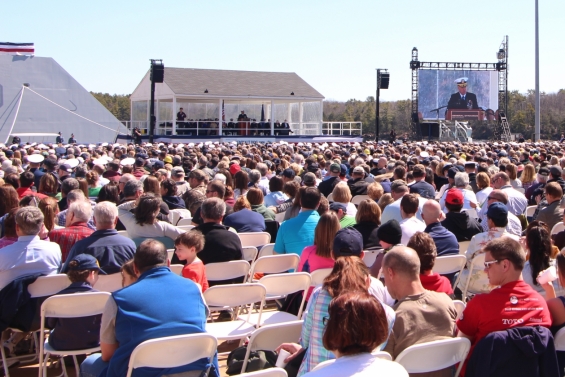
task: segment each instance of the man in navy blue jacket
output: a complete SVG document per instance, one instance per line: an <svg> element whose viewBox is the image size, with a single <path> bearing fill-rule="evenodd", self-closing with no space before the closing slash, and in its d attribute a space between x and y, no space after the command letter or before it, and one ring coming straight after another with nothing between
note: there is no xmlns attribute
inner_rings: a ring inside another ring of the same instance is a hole
<svg viewBox="0 0 565 377"><path fill-rule="evenodd" d="M442 220L442 212L439 203L434 200L428 200L424 205L422 211L422 218L426 225L424 232L429 234L433 239L437 249L437 255L442 256L446 255L459 254L459 244L454 234L441 225L440 221Z"/></svg>

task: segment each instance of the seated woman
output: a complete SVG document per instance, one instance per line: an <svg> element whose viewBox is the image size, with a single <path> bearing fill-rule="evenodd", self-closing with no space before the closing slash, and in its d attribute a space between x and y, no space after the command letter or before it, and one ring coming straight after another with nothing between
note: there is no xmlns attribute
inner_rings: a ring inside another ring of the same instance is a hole
<svg viewBox="0 0 565 377"><path fill-rule="evenodd" d="M251 206L251 210L260 214L264 217L265 220L275 220L275 213L271 210L265 207L264 202L264 198L262 190L259 188L253 187L248 190L246 197Z"/></svg>
<svg viewBox="0 0 565 377"><path fill-rule="evenodd" d="M226 226L234 228L238 233L247 232L261 232L266 230L264 217L260 214L251 210L251 206L245 196L240 196L236 201L233 207L234 212L224 217L223 224Z"/></svg>
<svg viewBox="0 0 565 377"><path fill-rule="evenodd" d="M347 215L355 217L357 212L357 209L353 203L351 203L352 194L346 182L340 182L336 184L332 192L333 196L333 202L341 203L346 206L347 210Z"/></svg>
<svg viewBox="0 0 565 377"><path fill-rule="evenodd" d="M52 330L48 338L49 345L58 350L64 350L85 349L99 346L100 342L100 337L101 315L92 316L77 318L47 318L47 327ZM69 268L67 275L72 285L57 293L57 295L63 295L75 293L98 292L91 287L98 281L99 273L106 274L99 267L98 261L92 256L88 254L80 254L69 262Z"/></svg>
<svg viewBox="0 0 565 377"><path fill-rule="evenodd" d="M333 239L341 227L337 216L334 212L328 211L321 216L315 230L314 241L314 245L305 247L300 256L298 271L311 273L316 270L326 268L333 268L335 262L331 255L331 249L333 245ZM314 287L310 287L305 300L308 301Z"/></svg>
<svg viewBox="0 0 565 377"><path fill-rule="evenodd" d="M274 176L269 181L269 187L270 193L264 197L264 203L266 207L277 206L285 202L289 198L282 192L284 184L282 177Z"/></svg>
<svg viewBox="0 0 565 377"><path fill-rule="evenodd" d="M387 321L389 334L394 323L395 313L387 304L394 302L380 281L370 277L369 270L362 260L362 235L356 230L349 227L338 230L336 234L332 249L332 255L335 260L335 264L331 273L324 281L323 286L314 290L309 302L302 329L300 344L286 343L279 346L292 354L285 361L289 361L298 355L302 350L306 349L298 374L300 376L310 371L318 364L324 361L335 358L333 353L324 347L322 339L325 328L324 318L328 316L328 308L331 300L343 293L355 291L368 292L375 297L382 303ZM386 343L387 336L377 348L382 349ZM378 320L373 316L373 321Z"/></svg>
<svg viewBox="0 0 565 377"><path fill-rule="evenodd" d="M554 285L551 281L541 285L545 291L545 295L552 320L552 325L551 330L554 335L562 328L565 327L565 296L556 296ZM557 280L561 286L565 286L565 254L564 256L565 248L556 257Z"/></svg>
<svg viewBox="0 0 565 377"><path fill-rule="evenodd" d="M171 179L164 179L160 184L160 188L161 198L163 201L168 206L169 210L178 209L186 209L185 203L181 198L177 196L177 187L176 182Z"/></svg>
<svg viewBox="0 0 565 377"><path fill-rule="evenodd" d="M540 294L545 295L545 291L536 280L540 272L545 270L551 266L555 266L555 257L559 251L556 247L552 246L549 229L545 223L540 221L533 221L528 226L526 230L525 243L525 247L527 254L527 259L522 272L523 279L527 283Z"/></svg>
<svg viewBox="0 0 565 377"><path fill-rule="evenodd" d="M138 279L133 266L133 259L127 262L121 267L120 272L122 276L122 287L126 287L136 282L137 280Z"/></svg>
<svg viewBox="0 0 565 377"><path fill-rule="evenodd" d="M102 186L99 181L99 176L97 172L93 170L86 173L86 181L88 185L88 190L87 197L97 197L99 193Z"/></svg>
<svg viewBox="0 0 565 377"><path fill-rule="evenodd" d="M372 248L381 248L377 234L377 230L381 223L381 210L378 204L374 200L366 199L359 204L356 216L355 215L356 224L352 226L361 233L363 237L363 249L366 250Z"/></svg>
<svg viewBox="0 0 565 377"><path fill-rule="evenodd" d="M332 352L337 357L335 362L319 370L305 374L304 377L325 377L372 376L407 377L408 373L400 364L374 356L370 353L388 339L388 326L383 305L373 296L363 291L343 292L331 301L328 311L329 316L324 318L326 322L325 329L322 340L324 347Z"/></svg>
<svg viewBox="0 0 565 377"><path fill-rule="evenodd" d="M443 292L450 296L454 293L451 284L448 278L432 272L437 254L436 246L433 239L429 234L422 232L416 232L410 239L407 246L415 250L417 253L420 260L420 280L424 288L431 291L439 292Z"/></svg>
<svg viewBox="0 0 565 377"><path fill-rule="evenodd" d="M184 233L184 231L166 222L158 220L157 216L159 215L162 201L161 198L156 196L151 193L146 193L141 196L135 201L126 202L118 207L118 216L120 220L124 225L130 238L144 238L167 237L174 241L180 234Z"/></svg>

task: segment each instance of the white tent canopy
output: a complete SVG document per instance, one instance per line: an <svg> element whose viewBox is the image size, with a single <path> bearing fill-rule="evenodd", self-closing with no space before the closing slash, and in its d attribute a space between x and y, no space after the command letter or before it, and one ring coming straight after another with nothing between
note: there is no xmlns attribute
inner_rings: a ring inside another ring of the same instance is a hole
<svg viewBox="0 0 565 377"><path fill-rule="evenodd" d="M118 133L128 133L127 128L120 122L97 100L67 72L51 58L24 56L0 55L0 142L7 141L10 135L23 134L22 141L34 141L43 140L47 134L56 134L61 131L66 142L72 132L79 143L110 142L114 141ZM55 142L54 136L50 142Z"/></svg>

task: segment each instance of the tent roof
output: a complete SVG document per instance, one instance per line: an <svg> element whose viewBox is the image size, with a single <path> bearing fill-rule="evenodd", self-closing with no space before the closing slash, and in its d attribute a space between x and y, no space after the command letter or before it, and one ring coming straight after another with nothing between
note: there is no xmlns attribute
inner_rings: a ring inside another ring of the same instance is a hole
<svg viewBox="0 0 565 377"><path fill-rule="evenodd" d="M188 68L171 68L165 67L164 81L176 95L227 97L240 96L291 98L302 97L324 99L324 96L317 91L294 72L268 72L198 69ZM203 93L207 88L208 94ZM290 94L294 91L294 96Z"/></svg>

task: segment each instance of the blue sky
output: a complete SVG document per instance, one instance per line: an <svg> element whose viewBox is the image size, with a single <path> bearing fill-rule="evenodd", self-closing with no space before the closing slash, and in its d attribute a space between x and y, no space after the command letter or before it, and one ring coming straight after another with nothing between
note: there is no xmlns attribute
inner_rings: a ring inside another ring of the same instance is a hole
<svg viewBox="0 0 565 377"><path fill-rule="evenodd" d="M345 100L352 98L362 99L375 94L375 68L389 68L391 75L390 89L381 91L381 101L410 98L411 71L408 67L412 48L418 47L420 61L496 62L496 54L505 34L509 36L509 89L523 91L534 88L534 0L418 1L414 0L284 1L226 0L98 1L39 1L21 0L2 2L3 19L0 25L0 42L35 42L37 56L52 57L89 91L125 94L133 91L149 67L149 58L162 58L166 66L217 69L296 72L328 99ZM562 39L565 0L540 0L540 79L542 92L555 92L565 87L563 71L560 66L565 59Z"/></svg>

